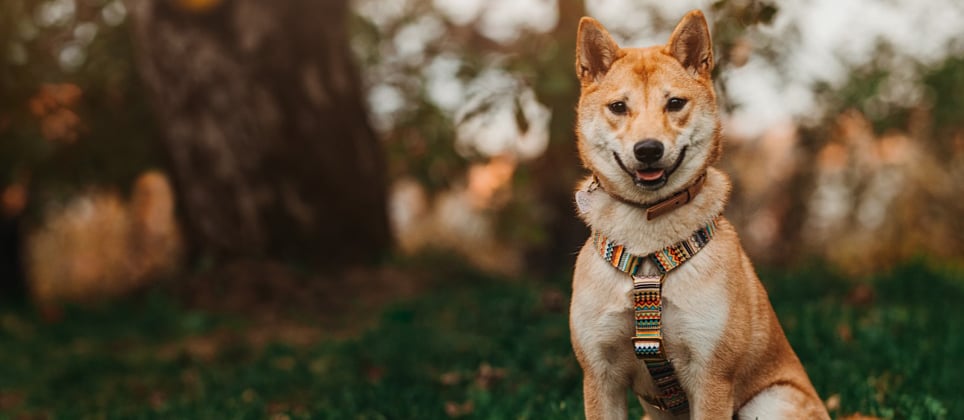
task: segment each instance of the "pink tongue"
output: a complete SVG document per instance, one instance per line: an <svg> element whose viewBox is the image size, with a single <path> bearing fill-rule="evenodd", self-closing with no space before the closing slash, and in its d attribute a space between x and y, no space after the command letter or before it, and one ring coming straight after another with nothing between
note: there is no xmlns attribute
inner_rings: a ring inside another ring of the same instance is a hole
<svg viewBox="0 0 964 420"><path fill-rule="evenodd" d="M651 181L656 180L663 176L665 170L661 169L654 170L646 171L641 171L637 170L636 173L639 178L646 181Z"/></svg>

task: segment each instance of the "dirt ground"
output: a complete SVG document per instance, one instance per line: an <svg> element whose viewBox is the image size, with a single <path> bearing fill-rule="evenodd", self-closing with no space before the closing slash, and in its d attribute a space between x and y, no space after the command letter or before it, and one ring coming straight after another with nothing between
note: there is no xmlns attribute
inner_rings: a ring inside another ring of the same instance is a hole
<svg viewBox="0 0 964 420"><path fill-rule="evenodd" d="M163 289L185 304L187 308L206 312L240 317L250 321L247 340L254 344L262 344L273 341L307 345L322 337L333 338L350 336L371 326L387 305L415 296L430 286L435 277L418 268L380 267L357 267L337 273L320 274L301 272L279 263L246 261L229 264L223 267L180 279L164 285Z"/></svg>

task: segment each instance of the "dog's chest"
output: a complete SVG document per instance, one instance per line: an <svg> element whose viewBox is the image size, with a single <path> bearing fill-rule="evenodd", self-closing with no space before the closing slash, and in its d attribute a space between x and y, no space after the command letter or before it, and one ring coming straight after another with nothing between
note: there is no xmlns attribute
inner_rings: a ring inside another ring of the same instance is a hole
<svg viewBox="0 0 964 420"><path fill-rule="evenodd" d="M678 364L677 370L684 374L689 370L702 370L711 360L727 325L729 310L729 297L720 271L706 265L710 258L701 258L697 257L670 273L663 286L663 333L671 359ZM679 346L679 351L674 351L674 345Z"/></svg>
<svg viewBox="0 0 964 420"><path fill-rule="evenodd" d="M633 334L632 278L627 274L619 271L607 264L590 245L580 253L575 274L571 318L573 341L582 349L588 362L613 373L639 379L633 385L637 393L653 394L652 384L644 365L635 358L630 338ZM711 248L706 250L670 273L663 284L662 334L668 356L672 361L683 384L700 382L701 373L710 362L725 327L729 308L724 282L713 280ZM654 267L643 267L653 271Z"/></svg>

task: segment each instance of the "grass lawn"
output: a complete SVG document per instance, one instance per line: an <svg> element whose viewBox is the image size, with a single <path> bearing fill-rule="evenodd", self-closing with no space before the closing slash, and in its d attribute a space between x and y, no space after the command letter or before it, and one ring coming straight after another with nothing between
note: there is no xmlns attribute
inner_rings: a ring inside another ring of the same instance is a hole
<svg viewBox="0 0 964 420"><path fill-rule="evenodd" d="M67 309L59 322L44 322L30 309L0 309L0 418L172 418L183 419L340 418L530 418L581 418L581 373L570 350L566 312L569 287L567 278L538 281L498 279L461 268L443 272L428 292L386 307L369 308L378 321L345 338L321 334L307 340L289 339L303 331L291 326L291 334L254 334L249 321L242 316L185 309L161 292L96 308ZM918 262L858 283L821 270L762 274L780 319L822 397L840 400L835 417L856 413L894 419L964 418L964 309L964 274ZM310 332L310 318L297 327ZM632 419L642 412L633 404Z"/></svg>

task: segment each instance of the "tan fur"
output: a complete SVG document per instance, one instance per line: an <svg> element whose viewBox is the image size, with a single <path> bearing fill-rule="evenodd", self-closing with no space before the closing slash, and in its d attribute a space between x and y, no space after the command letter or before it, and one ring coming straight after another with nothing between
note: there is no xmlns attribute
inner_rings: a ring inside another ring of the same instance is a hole
<svg viewBox="0 0 964 420"><path fill-rule="evenodd" d="M721 147L720 124L712 82L713 54L707 26L699 10L684 17L665 46L621 50L598 22L586 17L580 22L576 67L583 91L578 105L577 137L581 159L603 187L588 194L588 207L581 216L591 228L625 245L628 251L641 256L682 240L723 211L731 187L727 176L710 166L719 158ZM768 418L830 418L785 335L732 225L721 217L716 235L701 252L668 275L663 286L663 334L666 350L690 402L691 419ZM597 253L589 239L579 254L574 273L570 321L573 349L583 370L586 417L592 419L627 418L626 388L641 397L656 395L655 387L644 365L635 358L629 338L632 334L631 278L607 264ZM634 164L633 145L644 139L658 139L666 148L660 164L666 166L677 160L685 147L685 156L660 188L641 187L615 160L613 153L629 165ZM653 203L685 188L705 172L707 176L702 192L686 205L650 221L643 210L615 199L612 195L640 203ZM669 111L665 104L670 97L686 98L689 102L679 111ZM672 417L639 399L652 419ZM626 114L616 114L607 107L614 101L626 102ZM578 187L586 191L591 177ZM643 272L656 272L651 263Z"/></svg>

